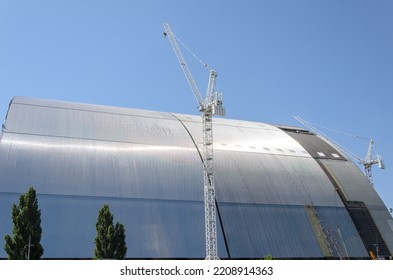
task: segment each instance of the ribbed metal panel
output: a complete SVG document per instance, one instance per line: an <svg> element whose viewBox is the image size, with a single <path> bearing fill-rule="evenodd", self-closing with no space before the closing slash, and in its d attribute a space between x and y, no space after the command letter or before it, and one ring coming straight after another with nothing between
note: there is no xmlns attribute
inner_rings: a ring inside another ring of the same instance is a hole
<svg viewBox="0 0 393 280"><path fill-rule="evenodd" d="M255 153L245 153L239 152L235 153L226 151L215 151L217 190L218 201L227 202L277 204L302 205L311 204L329 206L343 206L342 202L330 181L312 158L280 156Z"/></svg>
<svg viewBox="0 0 393 280"><path fill-rule="evenodd" d="M316 209L319 217L321 221L330 244L334 247L334 253L336 257L340 257L344 259L349 257L358 258L367 258L369 255L347 211L344 207L317 207Z"/></svg>
<svg viewBox="0 0 393 280"><path fill-rule="evenodd" d="M325 140L316 135L303 132L296 132L292 130L286 130L284 131L302 145L307 152L314 158L325 159L346 160L343 154L336 149Z"/></svg>
<svg viewBox="0 0 393 280"><path fill-rule="evenodd" d="M9 113L12 113L13 108L18 105L43 107L56 108L62 110L76 110L90 112L103 113L121 115L126 115L146 117L150 117L164 119L173 119L172 115L165 112L161 112L148 110L134 109L122 107L117 107L105 106L93 104L81 103L62 101L42 99L32 98L28 97L16 96L11 100L12 106L11 105Z"/></svg>
<svg viewBox="0 0 393 280"><path fill-rule="evenodd" d="M320 162L329 169L328 170L334 174L337 181L343 191L346 198L350 201L364 201L367 206L380 205L384 205L381 199L378 195L375 190L370 184L366 177L362 174L360 170L354 163L350 162L337 162L329 160L324 161Z"/></svg>
<svg viewBox="0 0 393 280"><path fill-rule="evenodd" d="M57 138L15 134L4 134L0 151L0 164L2 183L6 186L14 186L11 192L24 192L27 186L34 185L39 192L47 194L81 195L92 196L146 198L154 198L203 201L203 196L201 175L202 171L199 157L196 151L189 148L106 142L87 140Z"/></svg>
<svg viewBox="0 0 393 280"><path fill-rule="evenodd" d="M202 167L200 157L189 135L179 121L170 114L136 110L23 98L15 98L9 109L0 147L0 175L2 179L0 192L2 212L1 223L0 236L12 232L11 213L12 204L17 202L20 193L24 193L30 185L36 188L42 214L43 244L46 249L45 258L88 258L93 256L95 225L98 212L105 202L109 204L127 229L128 257L149 258L195 258L204 257L204 227ZM220 257L227 257L222 234L219 226ZM1 249L0 257L5 257L5 252Z"/></svg>
<svg viewBox="0 0 393 280"><path fill-rule="evenodd" d="M168 113L163 119L158 114L144 112L129 110L128 114L112 112L108 110L102 112L89 108L81 109L79 104L75 105L75 108L70 105L60 108L56 101L54 105L47 101L45 105L35 104L28 104L14 103L10 108L5 126L5 132L10 133L17 133L70 138L106 141L125 143L136 143L156 145L160 145L188 147L194 147L187 134L181 124ZM19 98L13 101L19 101Z"/></svg>
<svg viewBox="0 0 393 280"><path fill-rule="evenodd" d="M202 146L200 117L139 110L15 97L10 106L0 144L0 225L0 236L12 232L11 209L13 203L17 203L19 195L32 185L36 188L42 213L43 229L43 244L46 249L45 258L90 258L93 254L96 220L99 208L108 203L116 219L125 225L129 258L204 258L203 178L201 157L198 151ZM359 238L345 213L342 202L325 172L304 147L282 130L267 124L214 118L215 177L217 190L219 251L220 258L259 258L269 254L279 258L319 258L323 256L304 205L313 205L322 211L323 220L334 227L334 220L339 221L351 255L360 256L364 253L355 249ZM343 191L354 199L358 194L351 187L353 179L339 168L352 170L350 166L338 166L346 161L335 160L333 165L326 165L348 189ZM375 217L380 206L376 201L372 200ZM358 171L353 177L363 177ZM5 252L0 250L0 258L5 256Z"/></svg>
<svg viewBox="0 0 393 280"><path fill-rule="evenodd" d="M306 215L304 207L299 206L279 205L242 204L238 203L220 203L220 207L222 215L222 220L231 258L262 258L268 255L271 255L276 258L291 258L295 257L304 258L322 258L323 256Z"/></svg>
<svg viewBox="0 0 393 280"><path fill-rule="evenodd" d="M360 201L364 202L372 215L376 224L391 252L393 251L393 230L390 226L388 221L393 222L392 218L383 202L365 176L353 162L347 161L344 155L326 141L315 135L304 133L299 133L292 129L284 129L288 134L299 142L313 157L318 159L318 161L324 168L327 173L338 187L343 196L343 199L349 201ZM353 251L354 256L361 253Z"/></svg>
<svg viewBox="0 0 393 280"><path fill-rule="evenodd" d="M119 221L126 227L127 258L204 258L205 254L204 239L204 212L203 204L198 202L165 200L100 198L91 196L79 196L37 195L41 212L41 224L43 229L42 244L45 250L43 258L92 258L94 254L94 239L97 233L95 226L99 209L106 203L114 216L114 222ZM0 229L1 235L12 234L11 230L11 212L12 204L17 203L19 195L14 194L1 194L0 203L5 210L0 215L1 221L7 221ZM222 259L227 257L220 224L218 220L218 233L219 255ZM2 249L0 253L1 258L7 257Z"/></svg>
<svg viewBox="0 0 393 280"><path fill-rule="evenodd" d="M347 161L348 162L325 160L320 162L334 175L334 177L347 200L352 201L362 201L366 205L388 248L391 253L393 252L393 229L389 224L393 224L393 220L386 207L374 188L370 184L366 177L361 172L359 168L354 163Z"/></svg>
<svg viewBox="0 0 393 280"><path fill-rule="evenodd" d="M372 251L377 257L381 256L389 258L390 253L369 211L363 202L355 202L351 201L346 203L347 208L358 231L368 252Z"/></svg>
<svg viewBox="0 0 393 280"><path fill-rule="evenodd" d="M300 144L281 130L271 125L267 124L252 122L244 122L233 120L220 119L218 118L213 120L214 134L214 150L224 150L234 152L245 152L271 154L305 157L311 157ZM202 147L201 125L200 117L189 117L182 115L174 114L183 124L191 134L195 142L200 148Z"/></svg>

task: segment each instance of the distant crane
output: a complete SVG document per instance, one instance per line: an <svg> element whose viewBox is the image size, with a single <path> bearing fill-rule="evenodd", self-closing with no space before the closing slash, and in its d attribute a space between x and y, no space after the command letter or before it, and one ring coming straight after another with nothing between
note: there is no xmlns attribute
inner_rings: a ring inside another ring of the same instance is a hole
<svg viewBox="0 0 393 280"><path fill-rule="evenodd" d="M357 162L358 164L363 165L364 172L371 185L374 186L373 182L372 173L372 165L377 164L380 169L386 169L383 161L381 155L373 155L374 140L370 138L370 140L367 152L366 157L363 159L357 156L342 146L336 143L331 140L321 132L312 124L310 122L306 121L299 116L292 117L295 119L311 130L311 131L324 137L335 144L339 149L347 155L353 160Z"/></svg>
<svg viewBox="0 0 393 280"><path fill-rule="evenodd" d="M213 130L212 115L225 116L225 110L222 105L222 94L217 92L215 89L217 74L216 70L211 70L205 99L203 99L194 80L177 43L178 40L167 23L163 24L165 30L164 35L168 37L182 69L197 101L198 105L198 109L202 114L203 148L203 155L202 153L203 163L204 191L205 221L206 259L209 260L214 260L218 259L217 246L216 206L215 202L214 169L213 162Z"/></svg>

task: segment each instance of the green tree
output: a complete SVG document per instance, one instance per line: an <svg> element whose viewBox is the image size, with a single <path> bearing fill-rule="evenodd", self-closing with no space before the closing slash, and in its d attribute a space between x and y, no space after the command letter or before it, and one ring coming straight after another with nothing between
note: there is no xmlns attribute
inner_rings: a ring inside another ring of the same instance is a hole
<svg viewBox="0 0 393 280"><path fill-rule="evenodd" d="M95 239L95 248L94 252L95 256L95 259L124 259L126 254L127 250L125 239L125 230L123 225L117 222L115 226L113 224L113 216L109 210L109 206L105 204L103 208L99 211L96 225L97 235Z"/></svg>
<svg viewBox="0 0 393 280"><path fill-rule="evenodd" d="M39 210L38 203L36 196L36 192L33 187L30 187L25 195L23 193L19 198L19 205L13 204L12 210L13 230L13 237L7 234L5 236L5 244L4 249L8 255L8 259L18 260L29 259L40 259L44 252L42 245L40 244L42 231L41 226L41 211Z"/></svg>

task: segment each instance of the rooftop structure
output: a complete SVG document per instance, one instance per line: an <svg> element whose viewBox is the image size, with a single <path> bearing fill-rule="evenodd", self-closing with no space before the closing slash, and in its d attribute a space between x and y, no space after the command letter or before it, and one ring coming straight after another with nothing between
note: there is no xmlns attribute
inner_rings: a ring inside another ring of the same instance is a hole
<svg viewBox="0 0 393 280"><path fill-rule="evenodd" d="M10 104L0 142L0 236L12 233L11 207L30 185L35 187L42 216L44 258L92 258L94 253L95 225L99 208L108 203L115 218L125 225L128 258L205 258L203 171L201 155L203 141L200 116L178 114L19 97L15 97ZM379 256L393 255L393 219L373 187L356 165L329 142L301 128L278 126L257 122L222 119L214 119L215 184L216 190L218 252L219 258L262 258L268 255L282 259L370 258L370 251ZM0 258L7 258L5 250L0 250Z"/></svg>

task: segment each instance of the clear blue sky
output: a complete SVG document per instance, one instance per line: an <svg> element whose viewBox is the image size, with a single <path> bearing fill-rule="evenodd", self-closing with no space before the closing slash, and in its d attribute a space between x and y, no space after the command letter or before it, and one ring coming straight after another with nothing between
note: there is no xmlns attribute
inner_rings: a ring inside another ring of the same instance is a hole
<svg viewBox="0 0 393 280"><path fill-rule="evenodd" d="M168 22L179 38L219 73L218 85L223 94L228 118L256 121L278 124L301 125L291 117L297 114L309 121L352 134L375 139L377 152L385 158L386 170L373 169L375 187L388 208L393 207L393 134L390 123L393 119L391 95L393 90L393 1L387 0L269 0L219 1L211 0L183 1L71 0L0 0L0 117L3 121L10 100L15 95L191 114L198 114L194 99L168 40L163 37L162 22ZM364 157L368 145L367 141L324 130L325 134L359 156ZM189 56L185 56L201 92L205 91L209 72Z"/></svg>

